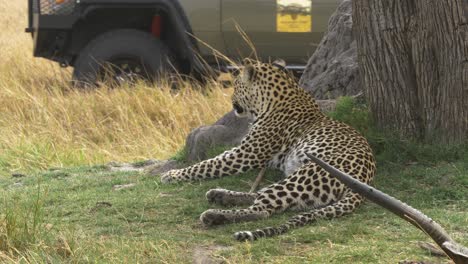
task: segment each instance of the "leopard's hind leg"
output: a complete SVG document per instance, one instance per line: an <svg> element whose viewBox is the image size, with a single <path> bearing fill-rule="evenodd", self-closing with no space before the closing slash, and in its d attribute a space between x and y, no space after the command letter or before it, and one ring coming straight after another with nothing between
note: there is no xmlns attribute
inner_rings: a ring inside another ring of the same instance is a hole
<svg viewBox="0 0 468 264"><path fill-rule="evenodd" d="M332 218L353 211L356 206L361 202L360 196L346 191L345 186L337 180L330 177L327 172L314 163L308 163L303 166L290 175L285 179L277 183L271 185L257 193L255 200L250 206L244 209L229 210L211 209L204 212L200 217L201 222L206 226L218 225L237 222L248 221L252 221L266 218L275 213L278 213L290 208L312 209L311 213L301 214L297 219L293 219L286 224L277 228L268 228L251 232L240 232L236 235L236 239L241 240L247 239L252 240L261 237L275 235L283 233L291 228L303 225L321 217ZM224 190L220 191L214 191L209 195L223 193L222 197L244 197L245 193L232 192ZM249 196L248 202L253 198Z"/></svg>
<svg viewBox="0 0 468 264"><path fill-rule="evenodd" d="M267 227L251 231L239 231L234 234L234 238L239 241L243 241L248 240L253 241L265 237L271 237L283 234L287 232L291 229L304 226L319 219L330 219L335 218L352 213L362 202L363 198L358 194L350 191L340 200L321 208L314 209L308 212L302 213L291 218L286 223L276 227Z"/></svg>
<svg viewBox="0 0 468 264"><path fill-rule="evenodd" d="M204 212L200 217L201 222L206 226L210 226L236 222L248 221L252 221L265 218L274 213L280 212L292 207L312 205L314 202L311 194L306 194L310 191L301 185L306 181L309 185L312 183L307 174L308 167L303 167L278 183L273 184L263 189L256 193L248 193L236 192L220 189L211 190L207 194L208 200L224 205L239 205L244 203L251 206L244 209L232 210L211 209ZM325 203L330 201L332 196L327 196Z"/></svg>

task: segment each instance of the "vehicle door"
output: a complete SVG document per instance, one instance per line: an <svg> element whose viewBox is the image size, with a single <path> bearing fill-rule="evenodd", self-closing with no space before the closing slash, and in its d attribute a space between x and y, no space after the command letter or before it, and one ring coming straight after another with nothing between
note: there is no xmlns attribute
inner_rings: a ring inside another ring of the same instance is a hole
<svg viewBox="0 0 468 264"><path fill-rule="evenodd" d="M214 59L210 54L214 54L212 48L222 53L226 53L225 44L222 33L221 26L221 0L179 0L179 1L183 8L192 28L195 37L198 41L198 45L202 56L210 63L212 63Z"/></svg>
<svg viewBox="0 0 468 264"><path fill-rule="evenodd" d="M231 57L241 58L253 55L252 44L254 46L260 59L265 60L277 58L282 58L291 64L306 64L308 57L312 54L327 28L329 18L339 4L340 0L221 0L222 19L221 23L227 51ZM239 30L244 31L252 45L243 38Z"/></svg>

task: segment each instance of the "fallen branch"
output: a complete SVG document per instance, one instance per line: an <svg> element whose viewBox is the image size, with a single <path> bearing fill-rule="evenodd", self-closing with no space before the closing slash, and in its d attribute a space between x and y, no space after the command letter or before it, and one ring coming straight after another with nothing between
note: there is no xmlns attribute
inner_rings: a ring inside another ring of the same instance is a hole
<svg viewBox="0 0 468 264"><path fill-rule="evenodd" d="M438 247L437 246L430 243L419 241L418 244L419 247L430 252L431 255L438 256L443 256L443 257L447 256L444 251L443 251Z"/></svg>
<svg viewBox="0 0 468 264"><path fill-rule="evenodd" d="M464 264L468 263L468 248L461 246L452 239L440 225L421 212L402 202L397 199L386 194L364 183L337 169L318 158L310 154L306 153L307 156L325 170L333 177L337 178L339 180L349 188L355 192L360 194L378 205L383 207L389 210L398 216L409 222L430 236L445 253L450 258L457 264Z"/></svg>

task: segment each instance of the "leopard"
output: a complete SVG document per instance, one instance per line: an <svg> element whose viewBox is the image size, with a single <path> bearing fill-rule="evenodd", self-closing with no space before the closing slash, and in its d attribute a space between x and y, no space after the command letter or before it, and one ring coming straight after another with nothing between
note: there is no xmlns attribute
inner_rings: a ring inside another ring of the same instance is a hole
<svg viewBox="0 0 468 264"><path fill-rule="evenodd" d="M284 173L284 178L257 191L251 192L236 191L219 188L209 190L206 194L208 202L236 209L209 209L201 214L200 219L203 226L210 227L219 225L264 219L287 210L295 210L300 212L278 226L260 228L256 230L235 232L234 238L239 241L250 241L283 234L294 228L299 228L320 219L332 219L352 213L365 199L359 194L354 192L315 163L307 155L312 155L360 181L369 184L373 181L376 170L376 162L371 148L368 142L357 130L346 124L333 119L321 111L317 103L310 93L301 88L293 75L286 69L284 61L264 62L247 58L242 61L241 71L233 81L234 90L232 97L233 112L239 117L250 118L252 122L248 132L239 145L215 157L185 168L169 171L161 175L161 183L168 183L205 180L241 174L254 169L269 168L278 169Z"/></svg>

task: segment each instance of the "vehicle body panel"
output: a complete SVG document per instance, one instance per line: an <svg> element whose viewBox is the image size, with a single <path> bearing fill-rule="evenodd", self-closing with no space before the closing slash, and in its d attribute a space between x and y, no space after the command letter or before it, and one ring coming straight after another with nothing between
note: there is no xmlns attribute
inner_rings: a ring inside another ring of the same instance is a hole
<svg viewBox="0 0 468 264"><path fill-rule="evenodd" d="M195 1L191 0L179 0L180 3L190 21L193 32L195 37L198 41L198 47L202 55L211 55L214 49L222 53L226 53L225 44L221 27L221 0L199 0Z"/></svg>
<svg viewBox="0 0 468 264"><path fill-rule="evenodd" d="M152 0L65 0L63 4L56 4L55 0L29 0L29 24L26 31L32 33L34 41L34 55L58 61L63 65L73 65L73 60L84 46L93 38L105 31L96 17L96 10L109 10L110 14L117 9L121 10L140 9L148 16L148 10L154 10L154 16L159 9L164 11L168 23L172 25L171 31L167 33L173 36L170 46L172 50L178 52L177 56L192 65L200 65L199 56L211 64L217 61L213 57L213 49L222 53L235 60L253 55L252 49L238 30L244 31L256 50L259 58L265 60L276 58L283 58L290 64L305 65L308 57L312 54L327 28L329 18L342 0ZM302 32L284 32L279 26L280 20L290 15L293 21L298 14L311 16L308 23L311 23L310 29ZM119 11L118 27L121 21L129 21L128 25L140 15L132 11L126 16ZM303 9L299 8L301 2L311 3L311 8ZM71 3L72 8L60 9ZM89 25L88 31L81 25ZM47 6L45 13L43 6ZM303 14L306 10L310 14ZM116 29L111 27L106 30Z"/></svg>

